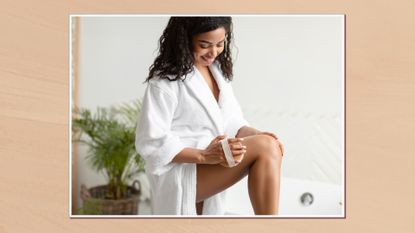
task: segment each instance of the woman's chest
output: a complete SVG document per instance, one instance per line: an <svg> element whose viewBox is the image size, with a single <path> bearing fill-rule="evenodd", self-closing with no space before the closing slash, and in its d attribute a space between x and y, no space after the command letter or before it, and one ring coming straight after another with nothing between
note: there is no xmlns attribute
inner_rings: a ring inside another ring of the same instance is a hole
<svg viewBox="0 0 415 233"><path fill-rule="evenodd" d="M216 81L214 77L210 71L209 70L205 70L200 72L202 76L204 81L217 102L219 101L219 98L220 90Z"/></svg>
<svg viewBox="0 0 415 233"><path fill-rule="evenodd" d="M180 90L178 94L177 108L175 109L174 120L183 124L190 125L194 124L199 125L208 125L220 122L224 116L225 118L232 110L232 99L228 94L227 87L223 85L219 88L219 87L214 88L214 93L206 82L205 84L198 86L201 88L196 90L193 87L183 86ZM217 96L215 97L215 92Z"/></svg>

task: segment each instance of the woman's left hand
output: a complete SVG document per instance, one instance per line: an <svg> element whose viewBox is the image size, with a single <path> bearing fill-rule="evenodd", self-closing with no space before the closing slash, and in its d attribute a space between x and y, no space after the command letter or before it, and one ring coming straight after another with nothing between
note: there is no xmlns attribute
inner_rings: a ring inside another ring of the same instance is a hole
<svg viewBox="0 0 415 233"><path fill-rule="evenodd" d="M241 138L250 136L255 135L267 135L272 137L276 140L278 141L282 154L284 154L284 148L281 142L276 134L269 132L263 132L256 129L252 127L247 126L243 126L238 132L236 136L237 138Z"/></svg>
<svg viewBox="0 0 415 233"><path fill-rule="evenodd" d="M277 141L278 139L278 138L274 133L268 132L258 132L257 135L267 135L272 137L276 139Z"/></svg>

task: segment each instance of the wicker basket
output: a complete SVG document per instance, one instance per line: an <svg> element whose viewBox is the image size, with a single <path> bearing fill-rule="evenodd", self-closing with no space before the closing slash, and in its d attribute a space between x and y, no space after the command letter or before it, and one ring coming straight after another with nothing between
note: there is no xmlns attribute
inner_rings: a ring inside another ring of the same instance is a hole
<svg viewBox="0 0 415 233"><path fill-rule="evenodd" d="M84 207L93 203L94 207L97 211L92 214L111 215L138 215L138 205L139 199L141 192L141 186L138 180L135 180L132 186L127 186L126 198L117 200L108 199L104 199L108 191L108 185L97 186L89 189L87 189L85 185L81 185L81 198L83 202Z"/></svg>

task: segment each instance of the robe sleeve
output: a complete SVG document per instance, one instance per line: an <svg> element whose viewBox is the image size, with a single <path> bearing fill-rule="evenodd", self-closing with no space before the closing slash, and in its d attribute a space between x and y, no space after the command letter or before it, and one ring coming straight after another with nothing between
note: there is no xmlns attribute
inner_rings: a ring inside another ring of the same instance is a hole
<svg viewBox="0 0 415 233"><path fill-rule="evenodd" d="M229 120L228 118L228 123L225 130L225 134L231 137L236 137L237 134L240 128L244 126L249 126L249 125L248 121L244 118L243 113L239 104L233 92L232 87L229 88L230 92L230 95L232 107L232 114L230 118Z"/></svg>
<svg viewBox="0 0 415 233"><path fill-rule="evenodd" d="M184 147L178 136L174 135L171 131L171 125L175 109L177 106L177 99L174 93L164 90L150 82L147 88L144 98L136 134L135 146L137 151L145 161L146 172L156 175L161 175L171 169L173 166L172 160Z"/></svg>

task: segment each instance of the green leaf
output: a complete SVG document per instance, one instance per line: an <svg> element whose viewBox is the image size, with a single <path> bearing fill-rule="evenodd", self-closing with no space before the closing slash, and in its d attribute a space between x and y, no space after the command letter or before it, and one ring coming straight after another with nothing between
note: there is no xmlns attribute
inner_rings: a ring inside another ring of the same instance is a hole
<svg viewBox="0 0 415 233"><path fill-rule="evenodd" d="M83 108L74 108L73 112L72 127L73 137L72 141L86 145L88 148L86 159L92 168L98 172L104 172L107 176L111 192L109 196L118 199L123 197L126 191L128 181L133 179L139 173L144 171L144 161L140 155L135 151L135 133L141 108L141 101L137 100L130 103L124 103L118 106L113 106L106 108L98 107L93 115L89 109Z"/></svg>

